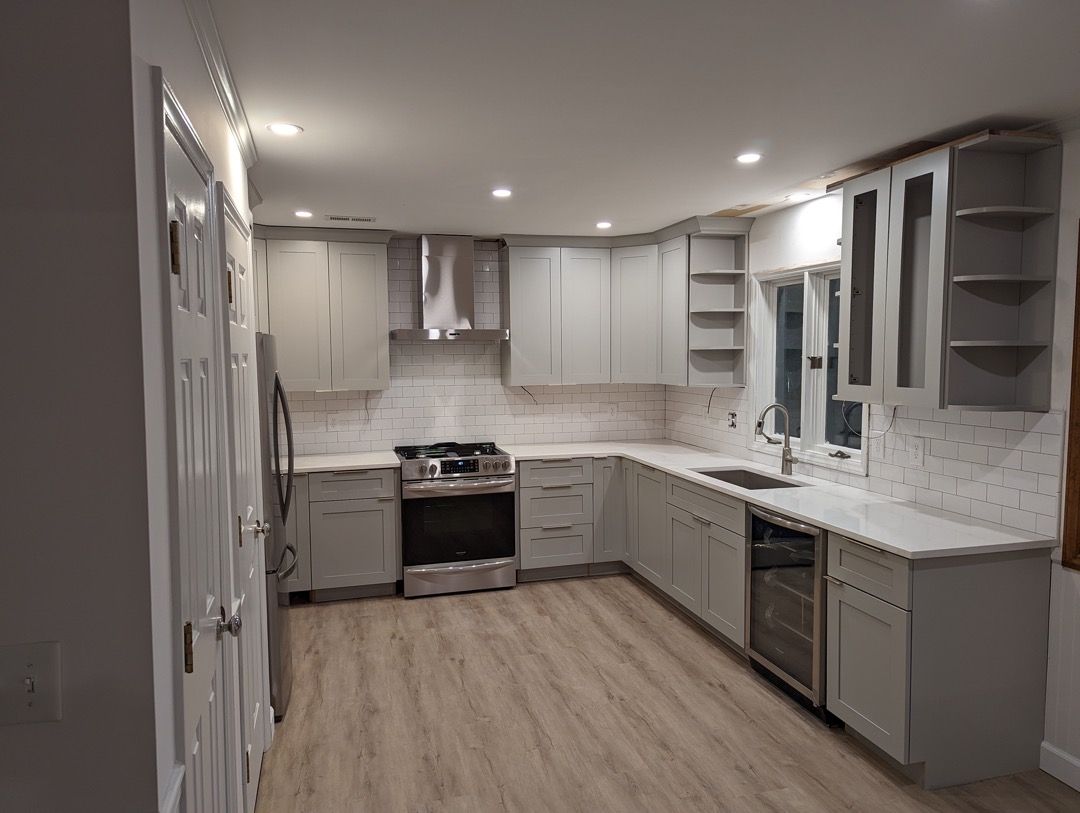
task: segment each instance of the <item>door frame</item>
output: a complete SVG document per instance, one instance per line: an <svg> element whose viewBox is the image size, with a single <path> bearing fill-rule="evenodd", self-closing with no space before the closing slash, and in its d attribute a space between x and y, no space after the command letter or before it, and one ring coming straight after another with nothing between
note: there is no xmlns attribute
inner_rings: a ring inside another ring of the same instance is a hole
<svg viewBox="0 0 1080 813"><path fill-rule="evenodd" d="M175 139L206 185L208 206L206 221L208 242L215 247L224 239L224 224L219 222L214 166L194 127L160 68L153 69L155 91L160 92L160 100L155 100L155 149L159 180L158 199L166 201L165 148L166 131ZM222 638L222 662L220 666L223 675L226 755L225 773L227 805L230 810L240 809L243 804L240 742L238 648L233 635ZM170 531L171 564L173 572L171 601L176 641L173 669L178 688L183 683L184 669L181 605L181 573L178 541L173 530L179 513L176 473L176 419L174 398L167 398L168 424ZM215 304L220 314L214 321L214 342L219 352L219 365L215 372L219 389L227 401L228 386L225 365L228 349L226 298L219 289ZM226 402L213 405L224 441L216 451L227 482L231 482L234 475L229 452L232 442ZM231 608L235 605L232 559L230 554L219 561L222 605ZM162 303L167 315L164 325L166 381L174 380L170 303L167 294ZM159 243L161 250L161 269L165 274L171 266L166 219L159 216ZM179 753L184 751L184 717L183 691L177 691L174 707ZM223 539L230 539L228 519L232 516L232 488L221 498ZM219 251L210 251L213 263L212 276L223 290L225 282ZM179 786L183 788L185 763L180 762Z"/></svg>

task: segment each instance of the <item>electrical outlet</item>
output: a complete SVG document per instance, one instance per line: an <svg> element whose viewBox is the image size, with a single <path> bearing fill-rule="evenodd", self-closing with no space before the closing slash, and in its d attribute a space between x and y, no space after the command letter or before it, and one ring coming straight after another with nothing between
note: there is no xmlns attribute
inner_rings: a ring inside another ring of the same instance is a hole
<svg viewBox="0 0 1080 813"><path fill-rule="evenodd" d="M924 462L925 439L916 437L908 437L908 450L909 464L912 466L922 466Z"/></svg>
<svg viewBox="0 0 1080 813"><path fill-rule="evenodd" d="M618 405L615 403L607 403L603 405L603 414L609 417L616 417L618 414Z"/></svg>
<svg viewBox="0 0 1080 813"><path fill-rule="evenodd" d="M61 720L61 681L60 642L41 642L35 643L0 646L0 725L49 721Z"/></svg>
<svg viewBox="0 0 1080 813"><path fill-rule="evenodd" d="M728 427L733 429L737 427L738 413L734 411L728 411Z"/></svg>
<svg viewBox="0 0 1080 813"><path fill-rule="evenodd" d="M348 421L342 415L335 413L327 413L327 431L344 431L348 430Z"/></svg>

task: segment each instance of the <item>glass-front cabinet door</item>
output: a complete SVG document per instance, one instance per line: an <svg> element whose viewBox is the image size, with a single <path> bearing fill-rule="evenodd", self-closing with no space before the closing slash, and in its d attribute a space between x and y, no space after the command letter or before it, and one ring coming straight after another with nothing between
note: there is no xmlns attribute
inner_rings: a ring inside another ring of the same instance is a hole
<svg viewBox="0 0 1080 813"><path fill-rule="evenodd" d="M842 250L839 305L838 370L836 392L839 399L852 403L882 403L884 398L884 372L886 283L889 237L889 220L891 168L884 168L846 183L843 188Z"/></svg>
<svg viewBox="0 0 1080 813"><path fill-rule="evenodd" d="M892 168L889 237L887 270L884 403L925 407L941 407L941 401L947 238L950 217L949 202L950 149L944 149L897 164Z"/></svg>

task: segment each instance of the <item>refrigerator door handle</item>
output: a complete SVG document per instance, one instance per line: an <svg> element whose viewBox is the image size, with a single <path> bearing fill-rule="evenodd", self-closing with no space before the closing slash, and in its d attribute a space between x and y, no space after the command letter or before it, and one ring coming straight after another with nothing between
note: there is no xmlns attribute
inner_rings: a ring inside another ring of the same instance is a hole
<svg viewBox="0 0 1080 813"><path fill-rule="evenodd" d="M286 394L279 375L275 373L274 385L273 438L274 468L283 525L287 523L291 507L294 485L294 447L292 423ZM288 466L287 473L287 479L283 489L281 466L278 415L278 409L279 403L285 422Z"/></svg>
<svg viewBox="0 0 1080 813"><path fill-rule="evenodd" d="M282 553L281 559L275 571L278 581L283 581L291 575L298 565L298 551L292 543L287 543ZM287 554L291 554L292 559L287 566L283 566L284 561Z"/></svg>

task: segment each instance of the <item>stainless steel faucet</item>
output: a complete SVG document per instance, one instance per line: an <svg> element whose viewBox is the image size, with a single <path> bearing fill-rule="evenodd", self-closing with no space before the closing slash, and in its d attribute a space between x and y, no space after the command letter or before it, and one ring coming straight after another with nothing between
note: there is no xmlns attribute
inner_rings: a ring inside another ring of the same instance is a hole
<svg viewBox="0 0 1080 813"><path fill-rule="evenodd" d="M781 460L781 475L791 475L793 463L799 462L792 454L790 444L790 417L789 412L783 404L777 402L767 405L761 412L756 423L755 434L763 436L768 444L783 444ZM783 415L784 421L784 436L782 441L766 433L764 429L764 421L767 414L774 409L778 410Z"/></svg>

